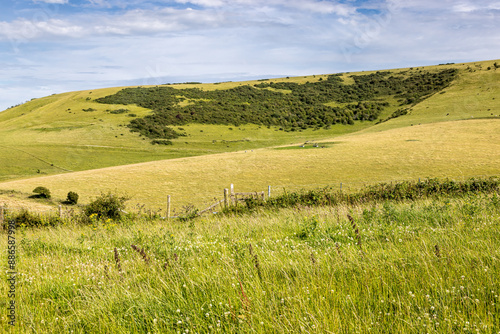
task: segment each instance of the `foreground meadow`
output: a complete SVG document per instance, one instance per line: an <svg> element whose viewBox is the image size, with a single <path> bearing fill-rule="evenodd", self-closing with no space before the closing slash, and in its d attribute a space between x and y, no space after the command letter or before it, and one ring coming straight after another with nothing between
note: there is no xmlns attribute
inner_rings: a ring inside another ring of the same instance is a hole
<svg viewBox="0 0 500 334"><path fill-rule="evenodd" d="M250 214L206 217L187 221L135 218L120 223L94 220L90 226L68 224L51 228L28 229L20 227L15 231L18 249L17 272L17 322L14 329L7 324L6 310L7 280L0 282L1 332L21 333L270 333L500 333L500 228L500 197L495 193L399 202L385 201L358 206L298 207L274 211L262 209ZM2 231L0 244L3 260L7 249L6 233Z"/></svg>

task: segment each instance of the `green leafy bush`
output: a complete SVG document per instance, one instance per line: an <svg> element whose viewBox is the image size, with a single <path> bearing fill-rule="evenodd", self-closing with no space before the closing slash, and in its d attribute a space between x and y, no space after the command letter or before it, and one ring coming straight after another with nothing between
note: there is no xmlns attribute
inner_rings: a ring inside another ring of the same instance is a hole
<svg viewBox="0 0 500 334"><path fill-rule="evenodd" d="M33 191L33 193L38 194L33 197L45 198L49 199L51 198L51 194L49 189L45 187L41 186L37 186Z"/></svg>
<svg viewBox="0 0 500 334"><path fill-rule="evenodd" d="M108 111L112 114L121 114L126 113L130 110L121 108L119 109Z"/></svg>
<svg viewBox="0 0 500 334"><path fill-rule="evenodd" d="M69 193L68 191L66 202L67 203L72 205L77 204L79 197L79 196L76 192L70 191Z"/></svg>
<svg viewBox="0 0 500 334"><path fill-rule="evenodd" d="M24 209L18 213L15 213L9 216L9 220L14 220L17 226L24 227L38 227L55 226L62 222L61 221L60 217L56 216L36 214Z"/></svg>
<svg viewBox="0 0 500 334"><path fill-rule="evenodd" d="M128 199L127 197L121 197L109 193L105 194L102 194L97 198L84 207L83 211L85 216L89 217L93 216L99 219L111 219L116 220L121 218L123 213L124 213L125 203Z"/></svg>
<svg viewBox="0 0 500 334"><path fill-rule="evenodd" d="M151 143L154 145L173 145L172 141L168 140L160 139L156 139L151 141Z"/></svg>

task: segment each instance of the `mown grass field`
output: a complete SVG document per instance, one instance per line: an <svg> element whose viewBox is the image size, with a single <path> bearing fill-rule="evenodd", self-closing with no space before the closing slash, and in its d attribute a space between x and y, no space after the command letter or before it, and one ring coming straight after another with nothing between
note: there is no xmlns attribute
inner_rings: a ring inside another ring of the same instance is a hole
<svg viewBox="0 0 500 334"><path fill-rule="evenodd" d="M189 222L139 219L118 224L108 221L86 226L71 224L54 228L26 229L20 228L15 232L18 248L17 272L17 328L9 329L5 312L0 315L2 332L71 333L353 333L498 333L500 329L500 263L500 202L498 194L466 195L452 198L443 197L412 202L379 202L361 206L309 207L256 212L250 215L202 218ZM7 295L7 281L0 282L0 295ZM2 237L0 244L3 253L6 248L6 238ZM2 298L0 304L5 310L7 301ZM347 219L348 213L354 217L354 224ZM142 255L131 246L143 249Z"/></svg>

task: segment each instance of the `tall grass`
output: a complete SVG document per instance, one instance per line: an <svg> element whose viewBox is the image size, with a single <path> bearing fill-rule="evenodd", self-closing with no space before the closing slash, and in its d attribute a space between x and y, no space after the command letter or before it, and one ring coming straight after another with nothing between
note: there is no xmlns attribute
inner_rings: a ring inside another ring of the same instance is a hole
<svg viewBox="0 0 500 334"><path fill-rule="evenodd" d="M17 231L18 249L18 322L14 332L115 333L273 333L427 333L498 333L500 329L500 280L500 198L496 193L399 201L375 201L366 204L270 209L238 216L209 217L187 222L148 220L125 221L122 225L68 226L32 229L22 228ZM1 331L8 332L6 313L1 311ZM2 279L0 295L7 296L7 283ZM7 240L3 236L0 246L5 253Z"/></svg>

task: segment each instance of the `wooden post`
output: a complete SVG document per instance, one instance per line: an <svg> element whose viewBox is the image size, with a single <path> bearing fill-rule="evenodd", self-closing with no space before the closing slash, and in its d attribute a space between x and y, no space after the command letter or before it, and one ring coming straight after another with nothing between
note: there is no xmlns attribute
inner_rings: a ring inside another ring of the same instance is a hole
<svg viewBox="0 0 500 334"><path fill-rule="evenodd" d="M4 225L4 207L2 206L0 206L0 227L3 227Z"/></svg>
<svg viewBox="0 0 500 334"><path fill-rule="evenodd" d="M63 215L62 206L62 205L58 205L59 218L60 217L61 219Z"/></svg>
<svg viewBox="0 0 500 334"><path fill-rule="evenodd" d="M165 218L169 219L170 218L170 214L171 200L171 195L168 195L167 198L167 217Z"/></svg>
<svg viewBox="0 0 500 334"><path fill-rule="evenodd" d="M271 196L271 187L269 184L268 189L268 200Z"/></svg>
<svg viewBox="0 0 500 334"><path fill-rule="evenodd" d="M342 181L340 184L340 190L342 190Z"/></svg>
<svg viewBox="0 0 500 334"><path fill-rule="evenodd" d="M228 201L229 201L228 196L229 198L228 194L229 196L229 191L226 187L224 190L224 202L225 208L227 208L229 204Z"/></svg>
<svg viewBox="0 0 500 334"><path fill-rule="evenodd" d="M232 184L230 184L230 191L231 195L234 195L234 185Z"/></svg>

